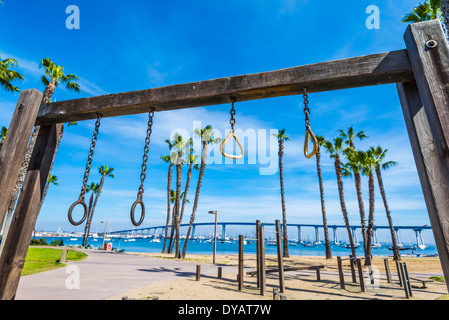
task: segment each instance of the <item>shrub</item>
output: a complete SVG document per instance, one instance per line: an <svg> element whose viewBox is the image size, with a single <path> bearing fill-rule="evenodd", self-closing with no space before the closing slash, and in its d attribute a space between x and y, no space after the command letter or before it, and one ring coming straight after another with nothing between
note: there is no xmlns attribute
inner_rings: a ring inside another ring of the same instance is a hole
<svg viewBox="0 0 449 320"><path fill-rule="evenodd" d="M63 240L59 239L51 241L50 246L63 246Z"/></svg>
<svg viewBox="0 0 449 320"><path fill-rule="evenodd" d="M38 238L40 239L35 240L37 239L32 239L30 243L30 245L47 245L47 243L46 239L42 238Z"/></svg>

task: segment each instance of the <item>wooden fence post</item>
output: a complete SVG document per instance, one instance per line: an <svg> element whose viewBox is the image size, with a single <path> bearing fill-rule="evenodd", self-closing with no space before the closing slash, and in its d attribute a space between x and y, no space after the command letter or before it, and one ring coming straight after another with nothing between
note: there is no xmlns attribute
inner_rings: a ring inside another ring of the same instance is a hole
<svg viewBox="0 0 449 320"><path fill-rule="evenodd" d="M418 171L442 267L447 287L449 288L449 230L446 226L449 222L449 199L447 195L449 188L449 163L448 159L449 139L449 114L447 110L449 102L449 48L441 23L437 20L409 24L404 36L405 42L417 85L410 83L398 85L398 89L414 156Z"/></svg>
<svg viewBox="0 0 449 320"><path fill-rule="evenodd" d="M260 242L259 237L260 233L259 228L260 230L260 220L256 220L256 262L257 280L257 288L260 288Z"/></svg>
<svg viewBox="0 0 449 320"><path fill-rule="evenodd" d="M0 152L0 229L3 224L4 220L20 169L24 159L29 141L36 119L39 109L42 97L42 93L34 89L29 89L21 92L16 108L9 126L7 135Z"/></svg>
<svg viewBox="0 0 449 320"><path fill-rule="evenodd" d="M390 283L391 283L391 274L389 266L389 263L387 258L385 258L384 261L385 268L386 272L387 282Z"/></svg>
<svg viewBox="0 0 449 320"><path fill-rule="evenodd" d="M218 274L217 275L218 279L222 279L222 267L218 267Z"/></svg>
<svg viewBox="0 0 449 320"><path fill-rule="evenodd" d="M276 234L277 254L278 261L279 277L279 291L280 293L284 293L285 289L284 268L283 264L283 260L281 248L282 244L281 235L280 220L275 220Z"/></svg>
<svg viewBox="0 0 449 320"><path fill-rule="evenodd" d="M61 257L59 261L61 263L65 263L66 261L68 250L67 248L63 248L62 251Z"/></svg>
<svg viewBox="0 0 449 320"><path fill-rule="evenodd" d="M243 290L244 276L244 255L243 249L244 251L244 247L243 240L244 242L244 237L243 235L239 235L239 253L238 272L239 275L238 280L238 290Z"/></svg>
<svg viewBox="0 0 449 320"><path fill-rule="evenodd" d="M363 268L360 257L359 259L355 259L357 264L358 271L360 284L361 292L366 292L365 281L364 282Z"/></svg>
<svg viewBox="0 0 449 320"><path fill-rule="evenodd" d="M265 251L264 230L264 226L260 226L259 231L259 251L260 267L259 271L260 275L260 294L264 296L265 295L266 287L266 281L265 260Z"/></svg>
<svg viewBox="0 0 449 320"><path fill-rule="evenodd" d="M31 235L33 231L38 214L39 205L41 201L56 148L58 138L62 129L62 124L44 126L40 128L27 173L11 224L9 235L6 239L5 245L0 260L0 268L2 275L0 278L0 299L5 300L9 300L14 299L27 253Z"/></svg>
<svg viewBox="0 0 449 320"><path fill-rule="evenodd" d="M196 268L196 281L200 281L201 267L201 265L197 265Z"/></svg>
<svg viewBox="0 0 449 320"><path fill-rule="evenodd" d="M340 256L337 256L338 271L339 273L340 285L341 289L345 289L344 275L342 265L342 261Z"/></svg>

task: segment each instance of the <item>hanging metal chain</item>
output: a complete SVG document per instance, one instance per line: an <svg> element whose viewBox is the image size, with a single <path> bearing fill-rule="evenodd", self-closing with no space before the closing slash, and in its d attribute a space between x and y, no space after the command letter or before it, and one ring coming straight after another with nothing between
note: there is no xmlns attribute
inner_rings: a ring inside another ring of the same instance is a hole
<svg viewBox="0 0 449 320"><path fill-rule="evenodd" d="M310 110L308 106L309 104L307 92L307 87L304 87L303 90L304 107L305 121L305 125L306 129L310 128L310 120L309 116L310 114Z"/></svg>
<svg viewBox="0 0 449 320"><path fill-rule="evenodd" d="M73 203L70 207L68 213L68 218L70 223L75 226L79 225L83 223L87 217L88 213L88 209L84 197L87 190L87 184L92 163L93 156L95 149L98 134L100 125L101 117L98 113L97 115L97 121L96 121L89 153L84 174L83 180L83 184L80 195L78 200ZM72 216L73 210L77 205L82 205L84 210L83 217L78 221L74 221Z"/></svg>
<svg viewBox="0 0 449 320"><path fill-rule="evenodd" d="M230 121L232 133L234 131L235 119L235 117L234 117L236 113L235 111L234 104L236 102L236 98L235 97L231 97L232 106L230 112L231 117Z"/></svg>
<svg viewBox="0 0 449 320"><path fill-rule="evenodd" d="M154 109L150 109L152 110L149 113L149 119L146 133L146 137L144 151L142 169L141 176L140 174L141 184L138 193L138 197L142 198L144 191L143 185L146 177L146 173L148 157L149 146L150 142L150 138L152 131L153 120L154 114Z"/></svg>
<svg viewBox="0 0 449 320"><path fill-rule="evenodd" d="M83 185L82 187L81 194L83 197L87 189L87 184L91 166L94 152L95 150L96 143L99 130L101 118L101 116L97 114L97 119L96 121L92 139L89 153L83 180Z"/></svg>
<svg viewBox="0 0 449 320"><path fill-rule="evenodd" d="M130 211L130 215L131 221L134 226L139 226L143 222L145 215L145 206L143 200L144 187L143 187L146 176L146 173L148 157L150 138L152 131L153 120L154 114L154 108L152 108L149 113L149 119L146 134L145 144L144 151L142 169L140 177L141 183L138 191L137 198L133 204ZM135 216L135 209L139 203L141 207L141 215L139 221L136 221Z"/></svg>

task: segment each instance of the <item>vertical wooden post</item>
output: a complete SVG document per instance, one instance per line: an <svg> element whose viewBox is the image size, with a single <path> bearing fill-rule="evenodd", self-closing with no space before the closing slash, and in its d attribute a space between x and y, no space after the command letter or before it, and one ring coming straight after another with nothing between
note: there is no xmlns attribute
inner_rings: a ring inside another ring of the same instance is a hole
<svg viewBox="0 0 449 320"><path fill-rule="evenodd" d="M357 283L357 281L355 269L355 265L356 261L351 254L349 257L350 266L351 270L352 280L353 283Z"/></svg>
<svg viewBox="0 0 449 320"><path fill-rule="evenodd" d="M260 226L259 231L259 242L260 250L259 248L260 267L260 271L259 269L260 275L260 293L261 295L265 295L266 287L266 281L265 260L265 251L264 230L264 226Z"/></svg>
<svg viewBox="0 0 449 320"><path fill-rule="evenodd" d="M244 239L243 235L239 235L239 256L238 271L239 275L238 280L238 290L243 290L244 276L244 245L243 243Z"/></svg>
<svg viewBox="0 0 449 320"><path fill-rule="evenodd" d="M20 169L24 159L31 134L36 120L42 97L42 93L34 89L29 89L21 92L17 105L8 129L8 133L0 151L0 228L3 224L4 220Z"/></svg>
<svg viewBox="0 0 449 320"><path fill-rule="evenodd" d="M275 220L276 234L277 254L278 261L279 279L279 292L284 294L285 288L284 270L282 252L281 248L282 244L281 235L280 220Z"/></svg>
<svg viewBox="0 0 449 320"><path fill-rule="evenodd" d="M363 269L362 265L361 260L360 258L356 259L355 258L357 265L358 271L360 284L361 292L366 292L365 282L364 280Z"/></svg>
<svg viewBox="0 0 449 320"><path fill-rule="evenodd" d="M341 289L345 289L344 275L342 265L342 261L340 256L337 256L338 271L339 273L340 285Z"/></svg>
<svg viewBox="0 0 449 320"><path fill-rule="evenodd" d="M9 233L0 260L0 268L2 275L0 278L0 299L5 300L9 300L14 299L27 253L31 235L33 231L38 214L39 205L41 201L56 148L58 138L62 129L62 123L57 125L45 126L41 127L36 142L27 173L11 224Z"/></svg>
<svg viewBox="0 0 449 320"><path fill-rule="evenodd" d="M218 276L217 274L218 279L222 279L222 267L218 267Z"/></svg>
<svg viewBox="0 0 449 320"><path fill-rule="evenodd" d="M403 281L401 267L400 263L397 259L395 262L396 262L396 267L398 274L399 286L403 287Z"/></svg>
<svg viewBox="0 0 449 320"><path fill-rule="evenodd" d="M257 284L257 288L260 288L260 242L259 238L260 232L260 220L256 220L256 262Z"/></svg>
<svg viewBox="0 0 449 320"><path fill-rule="evenodd" d="M436 149L430 129L430 125L424 109L416 83L400 83L397 87L411 145L429 216L442 268L446 280L446 284L449 289L449 249L448 242L449 236L445 227L449 222L449 190L446 186L442 167L436 153Z"/></svg>
<svg viewBox="0 0 449 320"><path fill-rule="evenodd" d="M63 248L62 251L61 257L59 261L61 263L65 263L66 261L68 250L67 248Z"/></svg>
<svg viewBox="0 0 449 320"><path fill-rule="evenodd" d="M200 281L201 267L201 265L197 265L196 268L196 281Z"/></svg>
<svg viewBox="0 0 449 320"><path fill-rule="evenodd" d="M407 289L410 297L413 297L413 295L410 280L406 263L404 261L402 264L402 267L404 271L404 278Z"/></svg>
<svg viewBox="0 0 449 320"><path fill-rule="evenodd" d="M441 23L436 20L414 23L409 25L404 35L405 42L416 81L416 87L412 84L403 84L397 85L413 151L435 239L447 286L449 289L449 230L447 226L449 222L449 197L447 196L449 188L449 163L448 159L449 147L449 114L447 110L449 102L449 47Z"/></svg>
<svg viewBox="0 0 449 320"><path fill-rule="evenodd" d="M391 275L388 259L386 258L385 257L384 262L386 272L387 282L390 283L391 283Z"/></svg>

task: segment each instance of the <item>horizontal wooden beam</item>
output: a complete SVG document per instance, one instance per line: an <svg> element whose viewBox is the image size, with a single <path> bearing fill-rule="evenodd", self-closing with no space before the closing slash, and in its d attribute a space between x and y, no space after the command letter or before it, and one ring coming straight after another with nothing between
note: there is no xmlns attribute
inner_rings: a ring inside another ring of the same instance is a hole
<svg viewBox="0 0 449 320"><path fill-rule="evenodd" d="M162 87L145 90L121 93L64 101L41 105L36 124L40 125L94 119L98 113L103 117L110 117L144 113L153 108L157 111L162 111L230 103L230 96L237 97L237 102L242 101L300 94L304 85L309 88L309 93L410 81L414 80L413 72L406 49L390 52L294 67L274 71L223 78Z"/></svg>

